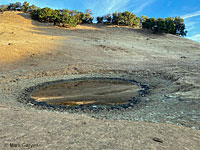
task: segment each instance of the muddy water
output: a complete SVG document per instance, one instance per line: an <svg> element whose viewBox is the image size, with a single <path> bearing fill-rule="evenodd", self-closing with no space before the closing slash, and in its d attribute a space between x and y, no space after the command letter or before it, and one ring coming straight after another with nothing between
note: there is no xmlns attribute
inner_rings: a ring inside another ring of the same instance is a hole
<svg viewBox="0 0 200 150"><path fill-rule="evenodd" d="M81 80L79 81L75 81L60 83L58 83L40 88L34 91L31 96L38 102L45 102L49 104L65 105L69 106L76 105L82 105L87 104L96 105L100 104L101 105L110 105L110 104L114 105L127 103L128 100L132 97L133 97L137 96L138 92L141 88L134 84L126 81L114 80Z"/></svg>

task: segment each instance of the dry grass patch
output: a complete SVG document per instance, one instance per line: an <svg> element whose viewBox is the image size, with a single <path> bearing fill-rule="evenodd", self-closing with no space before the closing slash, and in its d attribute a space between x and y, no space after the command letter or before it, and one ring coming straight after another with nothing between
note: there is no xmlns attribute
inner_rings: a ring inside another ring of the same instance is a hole
<svg viewBox="0 0 200 150"><path fill-rule="evenodd" d="M57 45L56 40L61 38L60 37L46 34L47 30L51 30L52 26L44 24L45 25L39 26L41 24L31 20L29 14L24 14L20 12L4 12L6 13L0 15L0 63L11 63L25 59L28 57L32 57L34 55L38 55L54 49Z"/></svg>

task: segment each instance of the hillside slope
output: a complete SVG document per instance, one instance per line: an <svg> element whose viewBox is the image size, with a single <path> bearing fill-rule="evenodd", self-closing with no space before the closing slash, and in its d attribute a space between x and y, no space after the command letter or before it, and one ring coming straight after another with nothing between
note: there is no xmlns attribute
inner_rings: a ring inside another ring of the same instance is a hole
<svg viewBox="0 0 200 150"><path fill-rule="evenodd" d="M36 26L32 24L32 20L25 18L30 18L31 17L27 14L12 12L4 12L6 13L0 15L0 46L1 44L0 61L2 63L7 63L19 61L24 59L33 55L37 55L39 53L43 53L52 49L53 46L56 46L50 41L55 39L58 38L54 36L42 35L43 31L39 31L36 29L34 29L38 26ZM42 25L38 28L42 29Z"/></svg>
<svg viewBox="0 0 200 150"><path fill-rule="evenodd" d="M0 149L11 149L13 145L18 148L29 147L32 149L103 149L165 149L182 150L187 149L198 150L200 146L200 77L200 44L190 40L170 35L155 35L147 31L125 27L93 25L82 25L75 28L65 29L53 26L52 24L44 24L31 20L30 15L17 12L6 12L0 15ZM135 80L150 86L150 94L145 97L141 98L141 103L130 109L109 112L105 111L96 113L92 111L86 111L74 113L43 110L40 106L26 105L18 101L23 99L19 98L26 88L50 81L62 80L86 77L115 77Z"/></svg>

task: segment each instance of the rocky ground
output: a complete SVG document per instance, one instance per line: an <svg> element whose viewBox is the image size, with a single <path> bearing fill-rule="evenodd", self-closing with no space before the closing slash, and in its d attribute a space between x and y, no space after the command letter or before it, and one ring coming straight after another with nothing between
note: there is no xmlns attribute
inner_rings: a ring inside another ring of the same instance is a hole
<svg viewBox="0 0 200 150"><path fill-rule="evenodd" d="M0 130L0 149L22 149L28 147L34 149L182 149L180 150L192 149L197 150L200 146L200 77L200 44L190 40L170 35L155 35L140 29L132 29L127 27L105 26L96 25L80 26L70 29L63 29L55 27L50 24L43 24L31 20L28 14L12 12L7 12L0 15ZM75 111L60 111L53 109L47 109L30 103L25 104L21 96L24 94L25 89L47 82L65 79L92 77L122 78L131 80L135 80L150 87L150 93L141 99L140 103L128 109L124 109L108 111L107 110L97 111L93 110Z"/></svg>

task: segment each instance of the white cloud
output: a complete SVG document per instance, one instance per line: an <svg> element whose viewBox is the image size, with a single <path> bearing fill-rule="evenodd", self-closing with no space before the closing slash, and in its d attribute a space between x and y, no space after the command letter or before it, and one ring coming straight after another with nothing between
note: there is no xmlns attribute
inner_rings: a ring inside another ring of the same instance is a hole
<svg viewBox="0 0 200 150"><path fill-rule="evenodd" d="M85 5L86 7L94 11L94 16L100 16L105 15L110 13L110 14L116 11L119 12L127 10L130 11L130 9L133 13L137 13L136 14L141 12L148 6L152 4L152 3L156 1L156 0L123 0L103 0L105 1L100 0L96 0L95 2L88 1Z"/></svg>
<svg viewBox="0 0 200 150"><path fill-rule="evenodd" d="M198 21L189 19L190 20L185 20L186 27L188 32L195 30L198 25L199 22Z"/></svg>
<svg viewBox="0 0 200 150"><path fill-rule="evenodd" d="M197 16L200 16L200 11L197 11L195 12L181 16L183 19L186 19Z"/></svg>
<svg viewBox="0 0 200 150"><path fill-rule="evenodd" d="M100 16L115 12L116 11L121 11L125 9L128 4L131 0L122 0L124 1L118 0L103 0L105 1L100 0L96 0L96 1L92 3L93 2L89 2L85 4L86 7L94 11L94 16Z"/></svg>
<svg viewBox="0 0 200 150"><path fill-rule="evenodd" d="M143 0L138 0L140 1L136 0L135 6L134 13L140 13L148 6L152 4L155 0L147 0L149 1Z"/></svg>
<svg viewBox="0 0 200 150"><path fill-rule="evenodd" d="M145 0L133 0L131 1L132 5L127 6L126 9L128 10L132 10L133 13L138 14L142 12L145 8L149 6L157 0L147 0L149 1Z"/></svg>
<svg viewBox="0 0 200 150"><path fill-rule="evenodd" d="M198 34L188 37L187 38L192 40L200 42L200 34Z"/></svg>
<svg viewBox="0 0 200 150"><path fill-rule="evenodd" d="M121 0L113 0L109 1L109 5L108 3L109 6L107 7L106 12L116 11L114 10L116 9L121 9L126 6L129 1L130 0L126 0L122 2Z"/></svg>
<svg viewBox="0 0 200 150"><path fill-rule="evenodd" d="M200 16L194 18L192 17L186 18L185 21L186 29L188 32L187 36L188 35L186 38L199 42L200 42Z"/></svg>

